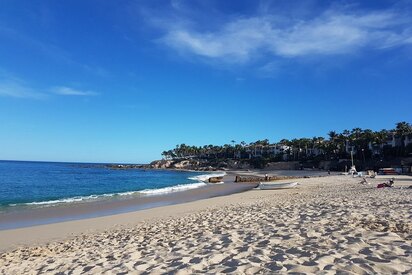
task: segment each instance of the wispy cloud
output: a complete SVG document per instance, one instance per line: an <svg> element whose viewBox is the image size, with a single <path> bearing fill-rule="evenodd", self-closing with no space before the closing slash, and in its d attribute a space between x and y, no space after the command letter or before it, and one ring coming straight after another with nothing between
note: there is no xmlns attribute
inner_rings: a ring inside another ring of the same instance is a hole
<svg viewBox="0 0 412 275"><path fill-rule="evenodd" d="M331 9L309 19L287 19L271 14L252 16L232 19L226 22L219 27L212 30L201 30L194 28L195 24L184 24L180 22L163 24L165 33L158 41L180 52L210 59L233 63L242 63L250 61L259 56L263 55L281 58L296 58L316 55L320 56L346 54L354 53L364 49L371 49L380 50L412 44L412 30L410 18L395 10L360 12L343 9Z"/></svg>
<svg viewBox="0 0 412 275"><path fill-rule="evenodd" d="M65 86L61 86L49 88L36 88L32 85L20 78L12 74L0 69L0 97L9 97L19 99L44 99L49 98L54 95L55 96L96 96L100 94L93 91L76 89L69 87Z"/></svg>
<svg viewBox="0 0 412 275"><path fill-rule="evenodd" d="M56 87L52 89L52 92L55 94L65 96L95 96L99 94L97 93L92 91L88 91L70 88L71 87L59 86L61 87Z"/></svg>
<svg viewBox="0 0 412 275"><path fill-rule="evenodd" d="M38 91L32 88L28 85L22 80L16 77L0 75L0 96L5 97L9 97L23 99L43 99L47 97L47 94Z"/></svg>

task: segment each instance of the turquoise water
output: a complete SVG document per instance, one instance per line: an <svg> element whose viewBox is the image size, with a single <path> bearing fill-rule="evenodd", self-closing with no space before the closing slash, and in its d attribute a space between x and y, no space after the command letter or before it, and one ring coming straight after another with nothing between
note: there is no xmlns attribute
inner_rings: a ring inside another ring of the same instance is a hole
<svg viewBox="0 0 412 275"><path fill-rule="evenodd" d="M130 196L146 196L167 193L201 187L206 184L199 181L200 173L174 171L133 169L125 170L115 170L107 168L100 164L58 163L44 162L0 161L0 209L5 209L23 205L28 206L47 205L101 199L109 197Z"/></svg>

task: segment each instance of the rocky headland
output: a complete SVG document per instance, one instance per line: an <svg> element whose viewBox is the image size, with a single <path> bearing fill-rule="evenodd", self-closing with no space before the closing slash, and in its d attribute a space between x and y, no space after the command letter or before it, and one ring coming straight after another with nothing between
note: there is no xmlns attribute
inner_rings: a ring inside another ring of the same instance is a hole
<svg viewBox="0 0 412 275"><path fill-rule="evenodd" d="M248 169L252 167L248 162L244 161L224 160L218 160L192 159L179 159L167 160L163 159L154 161L149 164L108 164L104 166L111 169L164 169L183 170L206 171L221 171L235 169Z"/></svg>

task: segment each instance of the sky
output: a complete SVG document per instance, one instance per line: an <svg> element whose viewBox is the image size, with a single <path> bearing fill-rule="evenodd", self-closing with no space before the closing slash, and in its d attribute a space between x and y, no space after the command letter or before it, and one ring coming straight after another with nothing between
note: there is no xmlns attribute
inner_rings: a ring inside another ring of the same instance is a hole
<svg viewBox="0 0 412 275"><path fill-rule="evenodd" d="M19 160L144 163L161 158L161 152L182 143L198 146L208 144L230 144L232 140L250 142L266 138L273 142L286 138L325 136L332 130L340 131L357 127L375 130L394 128L397 121L412 122L412 1L318 1L312 0L298 1L276 0L272 1L164 0L111 1L87 0L60 1L48 0L1 0L0 5L0 159Z"/></svg>

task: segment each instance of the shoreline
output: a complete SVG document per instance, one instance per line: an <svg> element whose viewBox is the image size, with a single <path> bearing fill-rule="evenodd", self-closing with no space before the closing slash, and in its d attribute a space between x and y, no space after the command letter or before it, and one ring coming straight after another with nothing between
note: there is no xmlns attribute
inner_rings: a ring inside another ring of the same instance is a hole
<svg viewBox="0 0 412 275"><path fill-rule="evenodd" d="M88 200L77 202L67 202L34 207L18 206L0 213L0 231L46 224L107 216L153 208L162 206L178 204L218 196L222 196L245 191L256 187L257 183L247 183L249 182L237 183L234 182L236 175L263 176L266 174L282 176L284 175L301 177L306 176L324 176L326 172L320 171L278 170L255 170L242 170L220 171L204 174L225 173L223 180L224 184L209 184L191 189L161 194L149 195L126 196L102 198L95 200Z"/></svg>
<svg viewBox="0 0 412 275"><path fill-rule="evenodd" d="M408 273L412 271L412 203L412 190L404 188L412 184L412 177L396 176L395 188L377 189L376 185L390 177L379 177L369 180L371 185L359 185L360 179L346 176L303 178L298 189L274 190L255 190L223 196L109 216L9 230L0 231L0 272L23 273L31 271L56 273L71 270L75 273L162 272L172 272L178 270L184 273L197 273L203 271L212 273L227 272L238 273L297 272L306 273L329 272L350 272L359 274L374 273Z"/></svg>
<svg viewBox="0 0 412 275"><path fill-rule="evenodd" d="M69 220L62 220L24 226L4 229L0 230L0 253L12 250L22 246L42 245L50 242L62 240L87 233L104 231L118 227L131 226L149 220L155 220L172 216L179 216L197 210L207 208L210 206L224 205L225 201L223 198L241 194L245 191L254 189L257 183L240 183L228 182L230 183L208 185L212 190L205 191L201 188L169 194L170 196L161 196L145 197L148 199L156 198L161 200L168 199L178 199L170 203L164 204L152 203L151 207L139 208L139 203L132 199L121 201L122 206L126 206L133 207L126 210L122 208L117 213L109 201L104 201L93 207L102 207L110 209L113 212L106 215L90 216L77 217ZM73 211L77 212L78 210L65 206L60 209L51 209L50 214L47 210L39 215L60 215L68 211L69 215L73 215ZM86 211L91 208L91 203L85 203L79 210ZM33 213L24 213L23 219L29 218ZM47 220L53 217L46 217Z"/></svg>
<svg viewBox="0 0 412 275"><path fill-rule="evenodd" d="M197 188L157 195L135 196L123 198L112 198L93 201L87 201L72 203L66 203L44 207L12 210L0 214L0 231L54 223L94 218L108 216L137 211L170 205L177 205L183 203L241 192L254 188L257 184L251 183L236 184L233 182L227 182L223 184L209 184Z"/></svg>
<svg viewBox="0 0 412 275"><path fill-rule="evenodd" d="M70 203L66 203L31 209L21 209L0 213L0 239L9 240L9 238L1 236L8 236L9 232L31 230L29 229L46 226L51 226L73 222L80 223L95 219L113 217L135 213L137 216L144 211L149 211L156 208L167 209L167 207L174 206L178 207L183 204L205 200L216 197L225 197L246 191L251 190L257 186L257 182L247 183L249 182L235 183L235 175L252 176L263 176L268 173L272 175L305 176L312 177L325 176L325 172L320 171L280 170L269 170L254 169L252 170L242 170L220 171L225 173L223 180L225 184L209 184L198 188L164 194L148 196L119 198L115 199L112 198L94 201L87 201ZM4 250L3 247L8 247L7 243L3 243L0 241L0 251ZM82 225L78 228L84 228ZM21 236L16 239L20 240ZM26 239L23 243L27 243Z"/></svg>

